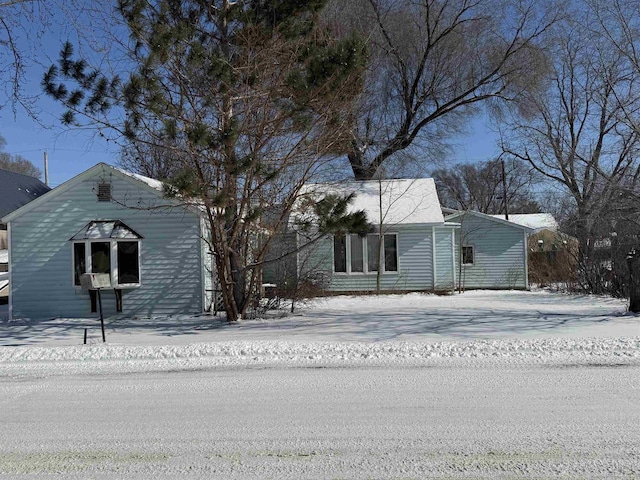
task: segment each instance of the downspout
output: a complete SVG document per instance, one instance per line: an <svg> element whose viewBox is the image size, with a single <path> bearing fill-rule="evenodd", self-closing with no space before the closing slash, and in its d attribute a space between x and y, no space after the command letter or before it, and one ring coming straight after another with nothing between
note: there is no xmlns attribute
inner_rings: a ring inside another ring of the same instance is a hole
<svg viewBox="0 0 640 480"><path fill-rule="evenodd" d="M502 180L503 192L504 206L505 216L505 220L509 220L508 206L507 191L506 177L505 170L505 165L504 158L501 158Z"/></svg>

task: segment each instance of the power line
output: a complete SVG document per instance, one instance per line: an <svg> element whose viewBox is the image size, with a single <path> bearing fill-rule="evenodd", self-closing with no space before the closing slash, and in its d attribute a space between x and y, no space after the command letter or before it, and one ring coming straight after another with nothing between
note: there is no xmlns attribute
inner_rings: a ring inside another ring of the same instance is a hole
<svg viewBox="0 0 640 480"><path fill-rule="evenodd" d="M26 150L6 152L13 154L18 154L38 152L42 152L46 151L54 153L58 151L74 152L89 153L101 153L106 154L110 153L106 151L101 151L81 149L53 148L55 149L42 148L38 149Z"/></svg>

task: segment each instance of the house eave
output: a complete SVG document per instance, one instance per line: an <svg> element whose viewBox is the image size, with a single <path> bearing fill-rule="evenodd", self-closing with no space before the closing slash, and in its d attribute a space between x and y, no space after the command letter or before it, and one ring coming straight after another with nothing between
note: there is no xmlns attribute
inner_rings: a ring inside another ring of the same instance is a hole
<svg viewBox="0 0 640 480"><path fill-rule="evenodd" d="M529 234L535 233L535 229L518 224L505 219L497 218L487 214L470 210L462 211L446 208L443 207L443 212L450 213L445 216L445 223L452 219L462 217L465 215L471 215L480 218L486 219L490 221L514 228L521 230Z"/></svg>

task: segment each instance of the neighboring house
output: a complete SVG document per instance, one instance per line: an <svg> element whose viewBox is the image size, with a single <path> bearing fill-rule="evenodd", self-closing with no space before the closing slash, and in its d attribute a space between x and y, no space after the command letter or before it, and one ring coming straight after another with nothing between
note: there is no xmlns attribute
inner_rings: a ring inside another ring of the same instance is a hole
<svg viewBox="0 0 640 480"><path fill-rule="evenodd" d="M527 236L533 229L484 214L443 209L439 203L434 181L428 178L307 185L302 192L302 197L311 197L312 201L328 194L356 195L348 211L365 210L369 222L375 226L375 233L363 237L353 234L341 236L326 236L315 242L308 248L302 248L308 238L300 231L295 230L295 224L309 212L302 200L300 211L293 213L288 232L284 232L286 247L277 247L278 255L298 249L298 253L280 262L287 274L278 276L276 267L265 272L265 281L277 284L308 279L315 283L322 282L323 289L329 292L359 292L376 290L377 268L382 269L380 288L384 291L449 291L462 286L466 288L511 289L527 289L529 285L527 275ZM380 233L384 236L378 257Z"/></svg>
<svg viewBox="0 0 640 480"><path fill-rule="evenodd" d="M80 274L87 272L107 274L110 287L102 292L104 315L145 316L199 313L206 309L209 288L211 259L203 237L203 223L197 208L180 205L178 201L164 198L162 182L125 172L108 165L100 163L3 218L9 230L10 317L15 318L89 317L96 311L96 295L83 290L80 284Z"/></svg>
<svg viewBox="0 0 640 480"><path fill-rule="evenodd" d="M528 247L531 252L546 252L557 251L567 247L567 245L575 243L576 239L558 231L558 224L552 214L546 213L537 213L535 214L509 214L508 221L533 229L528 236ZM492 215L493 217L504 219L504 215Z"/></svg>
<svg viewBox="0 0 640 480"><path fill-rule="evenodd" d="M455 236L461 225L444 221L434 182L431 178L354 182L309 185L304 188L299 210L293 212L289 231L284 234L288 244L286 248L278 248L279 253L298 248L298 253L287 260L289 275L285 278L276 276L273 271L265 272L265 281L278 284L284 282L309 280L322 283L323 289L329 292L363 292L376 290L377 275L380 268L380 289L387 292L422 291L452 291L457 283L457 273ZM306 248L302 248L309 239L300 231L295 231L295 226L305 214L305 198L318 199L328 194L348 195L355 192L355 199L349 207L350 212L362 210L366 212L368 221L375 226L375 232L364 237L354 234L323 237Z"/></svg>
<svg viewBox="0 0 640 480"><path fill-rule="evenodd" d="M528 244L529 278L530 282L542 285L564 282L575 282L578 256L579 243L576 238L558 230L558 223L551 213L539 213L537 214L509 214L509 221L532 228L533 232L528 235ZM503 215L494 215L499 218L503 218Z"/></svg>
<svg viewBox="0 0 640 480"><path fill-rule="evenodd" d="M0 169L0 250L6 250L8 243L6 224L1 221L2 217L19 208L51 190L48 186L43 183L37 178L2 169Z"/></svg>
<svg viewBox="0 0 640 480"><path fill-rule="evenodd" d="M51 190L48 186L43 183L37 178L2 169L0 169L0 218L19 208ZM8 265L8 246L7 225L0 220L0 304L5 306L8 301L9 284Z"/></svg>
<svg viewBox="0 0 640 480"><path fill-rule="evenodd" d="M533 234L545 230L556 232L558 227L558 224L552 214L546 213L537 213L533 214L508 214L508 221L531 229ZM490 215L495 218L506 219L504 215Z"/></svg>
<svg viewBox="0 0 640 480"><path fill-rule="evenodd" d="M464 289L529 289L527 236L534 232L533 228L513 222L505 220L502 216L495 216L473 211L459 211L443 208L446 215L446 221L457 223L461 227L457 232L456 242L462 262L458 264L458 272L459 286Z"/></svg>

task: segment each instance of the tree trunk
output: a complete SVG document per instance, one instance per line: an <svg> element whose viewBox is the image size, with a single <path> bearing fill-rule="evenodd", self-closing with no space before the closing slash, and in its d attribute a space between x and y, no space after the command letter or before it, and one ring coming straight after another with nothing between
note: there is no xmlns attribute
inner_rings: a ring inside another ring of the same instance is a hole
<svg viewBox="0 0 640 480"><path fill-rule="evenodd" d="M379 239L377 252L378 258L378 268L376 274L376 294L380 296L381 280L381 274L383 266L384 259L382 254L384 246L383 216L382 187L382 179L380 178L378 179L379 185L379 198L378 196L379 204L379 216L378 220L379 230Z"/></svg>
<svg viewBox="0 0 640 480"><path fill-rule="evenodd" d="M629 311L636 313L640 312L640 250L634 248L627 257L627 263L629 270L630 277L629 288L629 294L630 298L629 307Z"/></svg>

